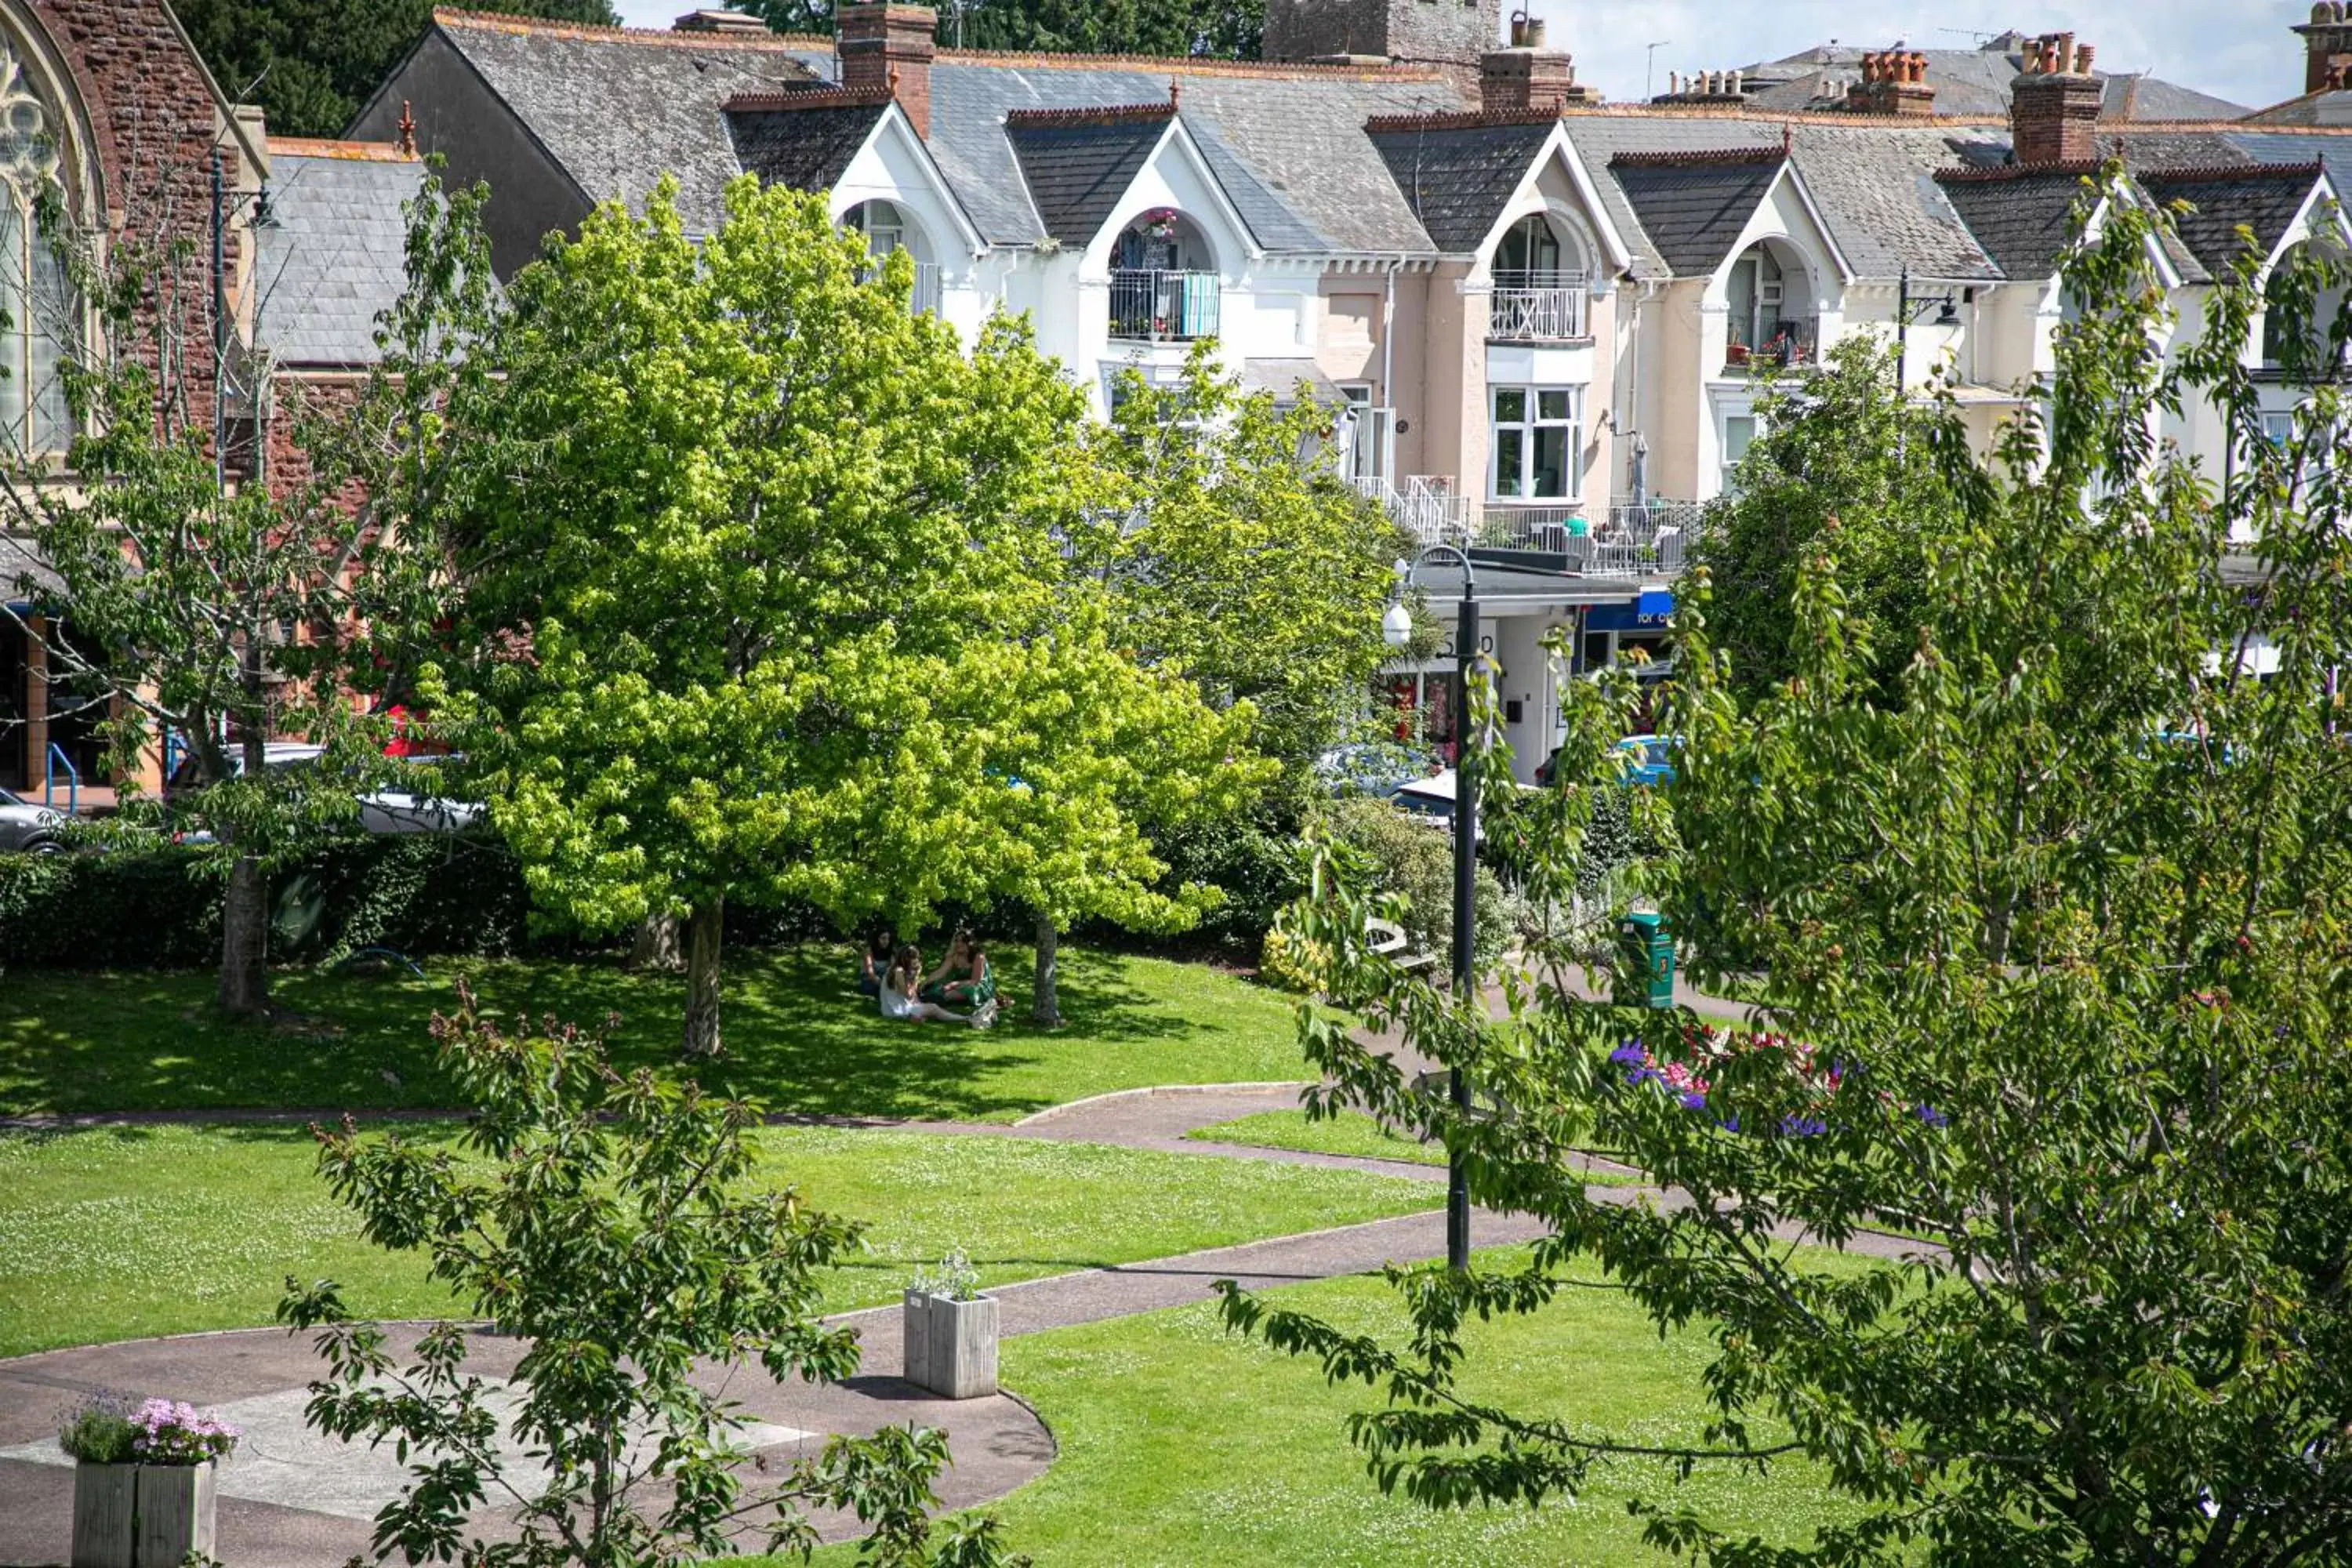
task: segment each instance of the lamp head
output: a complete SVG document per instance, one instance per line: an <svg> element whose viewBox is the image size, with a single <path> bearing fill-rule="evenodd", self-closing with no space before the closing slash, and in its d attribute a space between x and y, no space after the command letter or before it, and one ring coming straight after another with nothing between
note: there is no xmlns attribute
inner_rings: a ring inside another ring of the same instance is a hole
<svg viewBox="0 0 2352 1568"><path fill-rule="evenodd" d="M1948 294L1943 300L1936 324L1942 327L1951 327L1958 324L1958 318L1955 300Z"/></svg>
<svg viewBox="0 0 2352 1568"><path fill-rule="evenodd" d="M1412 631L1412 616L1402 602L1392 604L1382 617L1382 637L1387 645L1392 647L1402 648L1411 641Z"/></svg>

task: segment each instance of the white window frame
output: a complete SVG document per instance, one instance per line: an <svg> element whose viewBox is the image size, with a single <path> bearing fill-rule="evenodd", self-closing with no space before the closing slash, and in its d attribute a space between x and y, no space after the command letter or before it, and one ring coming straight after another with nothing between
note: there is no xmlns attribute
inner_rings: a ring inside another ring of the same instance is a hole
<svg viewBox="0 0 2352 1568"><path fill-rule="evenodd" d="M1487 389L1488 465L1486 490L1490 500L1530 505L1570 505L1582 500L1585 387L1572 384L1490 384ZM1532 494L1537 474L1536 454L1542 431L1563 431L1562 492L1556 494ZM1506 475L1506 433L1517 434L1516 471ZM1519 399L1519 417L1507 421L1504 416L1505 400L1515 395ZM1553 398L1564 399L1564 413L1551 414ZM1517 488L1506 489L1507 479Z"/></svg>

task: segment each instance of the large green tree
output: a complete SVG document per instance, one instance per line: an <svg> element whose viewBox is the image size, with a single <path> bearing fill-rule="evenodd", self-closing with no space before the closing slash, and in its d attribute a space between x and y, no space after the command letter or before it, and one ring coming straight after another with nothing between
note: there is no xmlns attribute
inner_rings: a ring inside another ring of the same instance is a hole
<svg viewBox="0 0 2352 1568"><path fill-rule="evenodd" d="M1821 372L1775 378L1757 406L1760 432L1738 466L1731 489L1709 508L1694 560L1708 569L1712 590L1709 637L1730 658L1733 680L1751 697L1788 679L1800 659L1792 603L1797 574L1826 530L1835 530L1845 616L1861 623L1877 658L1874 678L1890 691L1909 655L1906 632L1916 625L1927 589L1927 558L1932 542L1955 532L1958 502L1934 454L1935 407L1897 395L1893 347L1869 336L1856 334L1833 346Z"/></svg>
<svg viewBox="0 0 2352 1568"><path fill-rule="evenodd" d="M1036 50L1178 57L1257 58L1263 43L1265 0L942 0L935 36L941 46L979 49ZM779 32L829 34L834 28L835 0L729 0L731 8L761 16Z"/></svg>
<svg viewBox="0 0 2352 1568"><path fill-rule="evenodd" d="M1305 397L1281 407L1270 391L1245 396L1203 347L1194 353L1180 381L1155 387L1130 376L1114 418L1098 443L1106 466L1123 486L1116 506L1100 510L1073 552L1076 566L1110 588L1119 638L1150 664L1183 669L1220 708L1247 700L1258 710L1258 749L1302 776L1315 757L1366 718L1371 678L1389 657L1380 625L1406 542L1381 508L1338 478L1315 454L1328 448L1336 411Z"/></svg>
<svg viewBox="0 0 2352 1568"><path fill-rule="evenodd" d="M174 0L173 11L221 86L236 100L260 103L273 133L329 138L341 133L360 107L425 33L434 0ZM478 0L470 9L605 25L618 21L607 0Z"/></svg>
<svg viewBox="0 0 2352 1568"><path fill-rule="evenodd" d="M907 308L911 278L902 258L873 269L860 239L833 228L823 201L742 180L729 189L726 222L707 239L687 236L666 188L636 216L610 205L509 283L508 312L467 356L482 374L452 399L446 445L463 478L419 513L446 545L459 590L458 642L442 709L471 755L541 910L579 928L616 931L655 914L688 916L688 1050L719 1049L719 935L726 900L808 900L844 921L880 914L910 929L943 902L1019 901L1063 922L1088 914L1181 924L1200 895L1163 890L1139 823L1232 799L1251 783L1248 705L1213 713L1180 672L1146 668L1116 647L1102 596L1069 578L1063 551L1108 489L1086 436L1084 398L1012 323L992 324L967 354L950 327Z"/></svg>
<svg viewBox="0 0 2352 1568"><path fill-rule="evenodd" d="M2338 681L2352 655L2343 364L2352 320L2310 309L2342 264L2305 258L2272 291L2300 403L2287 440L2269 442L2244 350L2258 296L2251 257L2205 303L2202 340L2169 364L2149 212L2117 196L2066 270L2081 315L2058 329L2056 377L1981 460L1945 405L1928 435L1963 521L1931 554L1916 626L1889 628L1908 653L1890 692L1870 621L1848 615L1841 534L1816 538L1793 584L1794 669L1777 689L1746 698L1714 638L1703 581L1678 613L1676 854L1660 872L1661 903L1705 983L1724 984L1721 954L1748 954L1767 1026L1727 1033L1690 1016L1580 1002L1564 963L1543 952L1507 1027L1344 941L1364 912L1340 876L1304 920L1418 1049L1465 1071L1511 1113L1466 1117L1412 1100L1393 1068L1325 1020L1307 1037L1343 1100L1438 1123L1484 1203L1542 1215L1551 1232L1527 1261L1490 1271L1398 1270L1416 1331L1393 1349L1234 1292L1232 1320L1386 1392L1350 1428L1380 1481L1441 1506L1571 1493L1616 1455L1656 1454L1696 1469L1803 1456L1848 1504L1849 1522L1763 1542L1727 1529L1666 1481L1639 1501L1653 1542L1712 1563L2341 1563L2352 1555L2352 764ZM1659 1325L1708 1341L1704 1431L1616 1433L1476 1393L1462 1376L1470 1316L1539 1310L1561 1290L1595 1284L1580 1259ZM1519 823L1562 868L1577 859L1612 736L1605 689L1570 703L1569 789L1546 792ZM2225 480L2156 440L2166 409L2218 402L2239 447ZM1611 1151L1690 1201L1626 1205L1589 1198L1568 1155L1574 1145ZM1871 1226L1899 1232L1832 1268L1800 1241L1836 1247Z"/></svg>

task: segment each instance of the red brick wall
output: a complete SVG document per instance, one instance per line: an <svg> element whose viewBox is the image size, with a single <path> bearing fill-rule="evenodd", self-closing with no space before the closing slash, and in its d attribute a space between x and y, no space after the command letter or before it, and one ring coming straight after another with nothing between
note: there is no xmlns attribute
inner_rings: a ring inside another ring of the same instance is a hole
<svg viewBox="0 0 2352 1568"><path fill-rule="evenodd" d="M90 127L109 228L117 234L149 237L167 232L187 236L207 247L211 216L210 164L222 116L204 68L162 0L28 0L73 79ZM204 351L190 355L194 416L209 426L211 401L209 277L201 266L188 273L189 291L167 307L179 332ZM223 147L229 179L236 176L234 148Z"/></svg>

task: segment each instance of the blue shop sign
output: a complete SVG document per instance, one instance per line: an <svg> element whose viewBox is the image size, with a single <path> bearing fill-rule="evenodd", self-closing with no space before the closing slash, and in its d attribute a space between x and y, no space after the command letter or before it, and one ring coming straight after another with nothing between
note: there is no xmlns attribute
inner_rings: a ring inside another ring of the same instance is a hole
<svg viewBox="0 0 2352 1568"><path fill-rule="evenodd" d="M1675 608L1671 590L1644 590L1633 601L1591 605L1585 615L1584 628L1589 631L1629 631L1664 628Z"/></svg>

